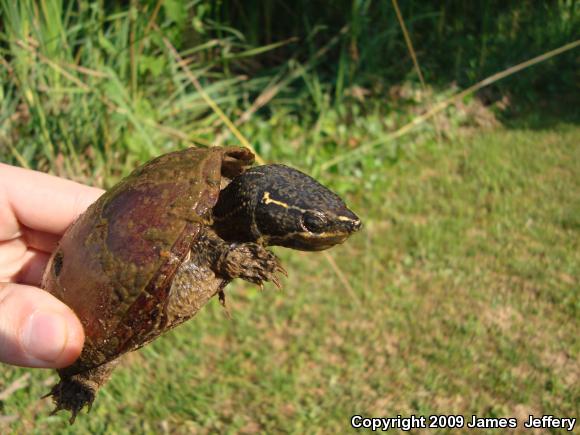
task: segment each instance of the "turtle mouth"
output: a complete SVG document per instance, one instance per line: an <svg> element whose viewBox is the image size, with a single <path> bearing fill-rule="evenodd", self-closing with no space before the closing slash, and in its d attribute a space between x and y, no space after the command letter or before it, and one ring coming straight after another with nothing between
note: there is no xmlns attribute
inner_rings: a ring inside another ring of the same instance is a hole
<svg viewBox="0 0 580 435"><path fill-rule="evenodd" d="M342 243L350 236L351 232L338 232L332 233L328 232L318 233L314 233L306 231L296 232L282 237L273 237L269 238L268 243L270 245L276 245L306 251L321 251Z"/></svg>
<svg viewBox="0 0 580 435"><path fill-rule="evenodd" d="M269 240L269 244L282 246L305 251L321 251L342 243L354 233L360 230L362 226L360 219L353 214L354 218L340 216L326 231L312 231L302 222L300 230L281 236L274 236Z"/></svg>

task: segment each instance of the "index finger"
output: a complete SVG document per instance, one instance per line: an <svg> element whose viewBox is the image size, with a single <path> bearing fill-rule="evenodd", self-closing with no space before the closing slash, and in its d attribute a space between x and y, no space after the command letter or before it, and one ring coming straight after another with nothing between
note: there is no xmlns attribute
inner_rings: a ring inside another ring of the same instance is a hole
<svg viewBox="0 0 580 435"><path fill-rule="evenodd" d="M18 232L21 225L40 231L56 234L62 234L75 219L81 213L100 196L105 192L101 189L95 188L40 172L11 166L0 163L0 202L5 201L7 206L0 207L0 238Z"/></svg>

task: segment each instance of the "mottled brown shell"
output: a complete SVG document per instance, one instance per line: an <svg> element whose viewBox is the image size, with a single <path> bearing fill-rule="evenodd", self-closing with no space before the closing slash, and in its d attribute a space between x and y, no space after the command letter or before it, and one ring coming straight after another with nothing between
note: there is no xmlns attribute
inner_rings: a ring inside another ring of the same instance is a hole
<svg viewBox="0 0 580 435"><path fill-rule="evenodd" d="M71 307L82 321L86 337L82 356L71 369L75 372L99 365L142 345L163 331L162 316L173 275L194 242L202 225L206 225L211 217L211 210L217 201L221 184L244 171L253 162L254 154L243 148L214 147L205 149L192 148L164 155L137 169L129 176L105 194L74 222L64 235L50 261L43 278L43 287Z"/></svg>

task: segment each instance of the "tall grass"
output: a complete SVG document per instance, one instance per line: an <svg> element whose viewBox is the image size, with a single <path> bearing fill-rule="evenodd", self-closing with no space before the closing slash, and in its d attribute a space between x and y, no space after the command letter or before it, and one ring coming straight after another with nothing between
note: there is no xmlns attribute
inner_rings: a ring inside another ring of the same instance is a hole
<svg viewBox="0 0 580 435"><path fill-rule="evenodd" d="M417 87L417 74L391 3L360 0L330 2L239 1L140 1L0 0L0 158L4 161L45 170L107 187L139 162L159 153L186 146L238 142L208 103L208 96L266 159L293 160L317 174L323 167L333 172L333 181L347 188L362 172L372 172L388 161L397 161L401 143L386 140L391 132L411 121L417 105L427 109L435 97L430 89ZM574 1L568 0L504 4L494 0L475 2L400 2L401 13L427 83L436 86L454 81L463 85L577 38L579 25ZM574 86L573 52L506 83L511 91L529 93L536 87L559 89ZM388 143L382 150L354 163L344 158L339 168L324 164L341 154L367 143ZM407 141L434 134L431 125L423 125ZM183 61L181 65L168 47L176 47ZM204 92L193 85L198 81Z"/></svg>
<svg viewBox="0 0 580 435"><path fill-rule="evenodd" d="M471 2L447 0L443 1L410 1L400 2L401 11L423 62L427 81L448 83L453 80L463 87L507 67L578 38L580 34L577 4L574 0L504 2L497 0L482 0ZM331 2L298 0L293 2L266 0L253 0L247 1L225 0L216 3L209 13L213 19L239 30L251 44L259 45L293 36L306 43L298 47L288 47L286 53L293 55L298 49L306 59L323 40L338 32L343 26L348 25L348 33L333 55L334 61L319 71L340 90L350 83L384 85L385 81L398 83L412 68L412 60L408 52L391 2L375 2L368 0L340 0ZM525 78L517 78L520 93L531 85L545 84L548 79L553 87L573 84L571 68L566 69L566 74L555 77L554 72L574 65L575 56L569 55Z"/></svg>
<svg viewBox="0 0 580 435"><path fill-rule="evenodd" d="M128 8L108 11L103 2L66 2L54 0L12 2L4 0L0 3L2 12L2 104L4 108L0 132L3 160L12 157L22 165L36 167L102 184L107 180L113 180L133 166L135 160L143 160L176 147L196 144L208 145L218 119L208 108L201 95L193 88L163 44L162 36L180 42L184 35L175 31L181 18L168 6L163 7L165 14L154 19L155 11L132 2ZM238 36L233 35L217 41L208 39L185 51L189 71L203 81L205 92L228 111L232 111L248 92L259 88L260 82L239 74L228 74L212 64L227 61L233 46L237 57L252 56L256 49L246 46ZM98 174L101 179L91 180L91 174Z"/></svg>

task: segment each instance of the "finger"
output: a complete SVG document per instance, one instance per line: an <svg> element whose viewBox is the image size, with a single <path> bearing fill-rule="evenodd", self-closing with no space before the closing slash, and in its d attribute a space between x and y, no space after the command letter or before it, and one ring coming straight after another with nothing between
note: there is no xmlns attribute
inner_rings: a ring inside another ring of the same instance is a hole
<svg viewBox="0 0 580 435"><path fill-rule="evenodd" d="M21 229L21 233L28 247L31 248L49 253L55 250L58 243L61 237L60 235L48 233L28 228L23 226Z"/></svg>
<svg viewBox="0 0 580 435"><path fill-rule="evenodd" d="M46 292L38 288L24 285L5 283L0 285L0 361L11 364L29 367L60 368L70 365L80 354L84 339L84 333L80 322L71 309Z"/></svg>
<svg viewBox="0 0 580 435"><path fill-rule="evenodd" d="M7 207L0 207L0 239L12 238L19 228L19 223L32 229L61 235L77 216L81 213L102 194L103 190L87 186L68 180L35 171L15 167L0 163L0 202L3 200L7 202Z"/></svg>
<svg viewBox="0 0 580 435"><path fill-rule="evenodd" d="M50 254L45 252L34 249L28 247L26 242L21 238L0 242L0 282L11 282L24 283L34 285L38 285Z"/></svg>
<svg viewBox="0 0 580 435"><path fill-rule="evenodd" d="M22 258L22 265L16 277L12 281L23 284L26 284L36 286L40 286L43 274L51 254L29 248Z"/></svg>
<svg viewBox="0 0 580 435"><path fill-rule="evenodd" d="M9 281L14 281L22 266L22 262L27 250L26 244L22 238L18 238L6 241L0 241L0 282Z"/></svg>

